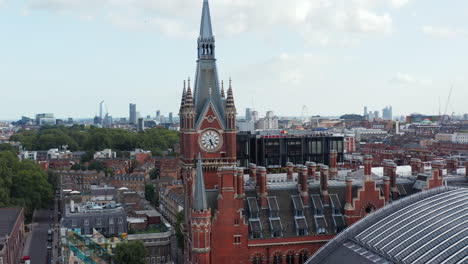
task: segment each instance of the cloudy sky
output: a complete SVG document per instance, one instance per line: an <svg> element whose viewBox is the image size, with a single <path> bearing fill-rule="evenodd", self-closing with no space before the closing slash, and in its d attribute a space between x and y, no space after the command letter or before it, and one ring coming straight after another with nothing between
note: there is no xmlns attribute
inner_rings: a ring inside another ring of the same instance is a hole
<svg viewBox="0 0 468 264"><path fill-rule="evenodd" d="M386 105L392 105L395 114L408 114L414 112L433 114L444 112L450 88L453 82L453 93L446 112L468 113L468 0L210 0L211 14L216 37L219 74L222 79L232 78L238 112L243 116L245 107L253 107L260 111L273 110L280 115L301 115L303 106L307 107L309 114L336 115L347 113L361 113L364 105L379 112ZM183 80L195 74L196 42L203 0L0 0L0 119L18 119L22 115L32 116L40 112L53 112L59 117L91 117L98 113L98 102L105 99L109 113L114 116L128 116L128 103L136 103L141 114L154 116L158 108L164 114L178 111Z"/></svg>

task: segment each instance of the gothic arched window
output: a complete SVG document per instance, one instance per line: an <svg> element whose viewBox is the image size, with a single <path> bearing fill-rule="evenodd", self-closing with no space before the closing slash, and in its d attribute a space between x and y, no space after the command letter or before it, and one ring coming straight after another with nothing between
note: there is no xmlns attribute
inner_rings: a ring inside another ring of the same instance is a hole
<svg viewBox="0 0 468 264"><path fill-rule="evenodd" d="M286 256L286 264L295 264L294 259L294 253L288 253Z"/></svg>

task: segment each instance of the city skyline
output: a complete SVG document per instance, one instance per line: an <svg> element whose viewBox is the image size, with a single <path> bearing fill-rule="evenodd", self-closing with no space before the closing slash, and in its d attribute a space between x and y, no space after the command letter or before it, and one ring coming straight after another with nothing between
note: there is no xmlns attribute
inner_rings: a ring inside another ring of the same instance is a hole
<svg viewBox="0 0 468 264"><path fill-rule="evenodd" d="M243 98L236 102L239 109L254 108L263 113L272 108L278 115L300 116L303 104L308 107L310 115L325 115L336 116L348 113L361 113L363 105L381 111L385 105L392 105L396 116L419 112L425 114L443 114L452 82L454 87L447 113L465 114L463 98L468 98L465 62L467 58L463 50L467 43L467 24L464 18L468 12L468 5L462 1L453 1L450 6L436 1L414 1L395 0L363 1L294 1L283 7L281 1L232 2L213 1L212 5L218 12L212 15L217 36L220 78L226 81L232 76L235 97ZM139 112L144 116L159 109L164 113L177 112L183 78L193 77L194 52L199 19L197 11L202 4L197 1L141 1L137 3L113 2L37 0L24 3L5 0L0 2L0 23L13 26L0 28L0 39L5 46L0 52L3 62L0 69L4 74L0 81L0 87L10 91L3 94L0 119L17 120L22 115L33 117L37 113L55 113L57 117L91 118L98 113L100 100L105 100L111 116L127 117L129 102L137 103ZM277 94L294 92L288 99L277 101Z"/></svg>

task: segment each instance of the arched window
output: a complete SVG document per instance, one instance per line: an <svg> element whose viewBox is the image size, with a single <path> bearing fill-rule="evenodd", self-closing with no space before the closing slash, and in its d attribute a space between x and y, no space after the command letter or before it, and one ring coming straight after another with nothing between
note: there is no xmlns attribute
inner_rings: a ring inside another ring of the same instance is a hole
<svg viewBox="0 0 468 264"><path fill-rule="evenodd" d="M252 262L252 264L262 264L262 260L261 256L254 256Z"/></svg>
<svg viewBox="0 0 468 264"><path fill-rule="evenodd" d="M282 264L282 256L280 255L275 255L273 258L273 264Z"/></svg>
<svg viewBox="0 0 468 264"><path fill-rule="evenodd" d="M299 253L299 262L297 263L301 264L305 263L307 261L309 253L308 255L308 252L305 250L301 250Z"/></svg>
<svg viewBox="0 0 468 264"><path fill-rule="evenodd" d="M294 253L291 253L291 252L287 254L286 257L286 264L295 264L294 259Z"/></svg>

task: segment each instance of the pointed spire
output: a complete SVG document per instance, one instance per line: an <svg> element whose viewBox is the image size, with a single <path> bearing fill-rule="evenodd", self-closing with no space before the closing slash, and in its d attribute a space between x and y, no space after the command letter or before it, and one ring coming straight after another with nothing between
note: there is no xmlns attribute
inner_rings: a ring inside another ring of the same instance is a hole
<svg viewBox="0 0 468 264"><path fill-rule="evenodd" d="M206 195L205 189L204 178L202 168L201 155L199 152L199 155L196 168L196 170L197 168L196 175L193 204L193 209L202 211L206 209L208 209Z"/></svg>
<svg viewBox="0 0 468 264"><path fill-rule="evenodd" d="M203 8L201 20L200 31L200 38L203 39L208 39L213 38L213 36L211 20L209 5L208 0L204 0L203 3Z"/></svg>
<svg viewBox="0 0 468 264"><path fill-rule="evenodd" d="M229 79L229 87L227 92L226 107L227 108L235 108L234 101L233 93L232 88L232 81L233 80Z"/></svg>
<svg viewBox="0 0 468 264"><path fill-rule="evenodd" d="M183 86L183 90L181 102L181 109L184 107L186 94L186 83L184 79Z"/></svg>
<svg viewBox="0 0 468 264"><path fill-rule="evenodd" d="M221 81L221 96L223 100L225 97L224 85L224 81Z"/></svg>
<svg viewBox="0 0 468 264"><path fill-rule="evenodd" d="M190 85L190 78L188 78L188 85L185 97L185 101L184 105L188 107L194 106L193 105L193 98Z"/></svg>

